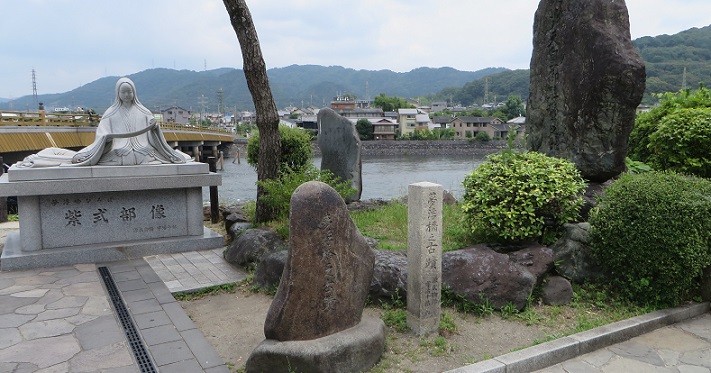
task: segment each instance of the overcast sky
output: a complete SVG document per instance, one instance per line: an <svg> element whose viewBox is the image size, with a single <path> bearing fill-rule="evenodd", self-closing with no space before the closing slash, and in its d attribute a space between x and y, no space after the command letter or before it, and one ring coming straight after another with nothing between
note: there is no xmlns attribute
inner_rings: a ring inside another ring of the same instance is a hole
<svg viewBox="0 0 711 373"><path fill-rule="evenodd" d="M408 71L418 67L452 67L460 70L474 71L488 67L529 68L533 19L538 0L357 0L348 2L329 0L247 0L258 32L267 67L272 68L299 64L336 65L354 69ZM15 98L32 94L32 69L36 70L37 94L66 92L105 76L120 76L159 67L200 71L222 67L242 68L239 44L222 1L216 0L0 0L0 97ZM632 38L676 33L694 27L711 25L711 0L628 0Z"/></svg>

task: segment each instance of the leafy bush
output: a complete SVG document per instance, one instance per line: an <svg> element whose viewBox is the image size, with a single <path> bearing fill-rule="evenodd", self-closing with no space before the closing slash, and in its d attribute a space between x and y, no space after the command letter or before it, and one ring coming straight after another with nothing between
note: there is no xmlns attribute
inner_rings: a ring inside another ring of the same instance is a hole
<svg viewBox="0 0 711 373"><path fill-rule="evenodd" d="M273 208L280 217L287 217L290 209L290 200L293 193L297 187L306 182L315 180L323 182L334 188L342 198L352 195L355 191L349 182L344 182L327 170L319 170L309 163L308 165L298 170L294 170L288 169L280 173L280 178L276 180L271 179L257 182L262 185L266 191L265 200L268 205Z"/></svg>
<svg viewBox="0 0 711 373"><path fill-rule="evenodd" d="M462 207L472 233L479 239L512 242L534 239L543 239L547 227L557 227L577 217L579 209L583 202L580 196L585 187L585 183L572 162L547 156L537 152L517 153L509 150L502 153L488 156L486 161L464 179L465 192Z"/></svg>
<svg viewBox="0 0 711 373"><path fill-rule="evenodd" d="M666 306L676 305L695 288L700 272L711 263L711 182L700 178L683 176L678 174L652 171L645 173L624 175L607 189L598 206L591 211L591 243L594 256L609 277L610 283L626 298L639 304Z"/></svg>
<svg viewBox="0 0 711 373"><path fill-rule="evenodd" d="M356 129L358 133L361 140L372 140L374 137L374 131L373 124L367 119L362 118L358 120L356 124Z"/></svg>
<svg viewBox="0 0 711 373"><path fill-rule="evenodd" d="M483 142L487 142L491 140L490 136L485 132L477 132L477 133L474 139L477 141Z"/></svg>
<svg viewBox="0 0 711 373"><path fill-rule="evenodd" d="M649 162L653 167L663 170L671 170L679 172L688 173L707 178L711 178L711 136L711 108L678 109L663 118L660 122L655 132L650 135L649 142L649 148L653 151Z"/></svg>
<svg viewBox="0 0 711 373"><path fill-rule="evenodd" d="M313 153L310 140L311 140L309 133L300 129L280 125L279 130L281 141L281 162L279 170L281 174L288 170L300 170L310 165ZM247 149L247 162L256 169L258 168L259 146L259 134L257 133L248 140Z"/></svg>
<svg viewBox="0 0 711 373"><path fill-rule="evenodd" d="M696 91L686 90L673 93L669 92L660 96L660 105L645 113L640 114L635 121L635 126L632 131L629 138L629 148L628 155L634 160L647 163L654 152L653 148L650 145L650 136L657 131L658 127L664 118L678 110L692 108L707 108L711 107L711 90L701 87Z"/></svg>

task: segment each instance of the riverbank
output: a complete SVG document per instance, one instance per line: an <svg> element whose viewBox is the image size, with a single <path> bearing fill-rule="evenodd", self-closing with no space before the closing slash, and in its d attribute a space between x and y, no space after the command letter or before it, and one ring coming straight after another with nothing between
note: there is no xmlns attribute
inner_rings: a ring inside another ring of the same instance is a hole
<svg viewBox="0 0 711 373"><path fill-rule="evenodd" d="M484 142L463 140L425 140L419 141L398 140L394 141L362 141L361 146L361 152L362 156L381 156L404 155L417 155L421 156L438 155L480 155L482 156L499 152L506 148L506 141L500 140ZM235 143L234 147L238 149L242 158L246 157L246 142L244 143ZM321 154L317 141L312 141L312 145L314 150L314 156L319 157ZM229 154L233 155L237 153L234 150Z"/></svg>

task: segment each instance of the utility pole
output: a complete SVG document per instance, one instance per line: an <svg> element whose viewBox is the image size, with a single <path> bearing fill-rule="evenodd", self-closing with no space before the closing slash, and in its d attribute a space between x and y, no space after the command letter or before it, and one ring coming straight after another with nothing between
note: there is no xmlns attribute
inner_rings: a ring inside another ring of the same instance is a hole
<svg viewBox="0 0 711 373"><path fill-rule="evenodd" d="M36 80L36 73L34 69L32 69L32 83L34 107L37 108L38 106L38 98Z"/></svg>
<svg viewBox="0 0 711 373"><path fill-rule="evenodd" d="M198 97L198 102L201 107L200 121L200 125L202 125L203 115L204 117L205 108L207 104L207 99L202 93L200 97Z"/></svg>
<svg viewBox="0 0 711 373"><path fill-rule="evenodd" d="M218 114L223 114L224 110L224 92L222 88L221 88L215 93L217 93L218 109Z"/></svg>
<svg viewBox="0 0 711 373"><path fill-rule="evenodd" d="M489 77L486 77L485 80L484 99L484 104L488 104L489 102Z"/></svg>
<svg viewBox="0 0 711 373"><path fill-rule="evenodd" d="M684 67L682 79L682 83L681 88L682 91L686 90L687 86L687 69L688 68Z"/></svg>

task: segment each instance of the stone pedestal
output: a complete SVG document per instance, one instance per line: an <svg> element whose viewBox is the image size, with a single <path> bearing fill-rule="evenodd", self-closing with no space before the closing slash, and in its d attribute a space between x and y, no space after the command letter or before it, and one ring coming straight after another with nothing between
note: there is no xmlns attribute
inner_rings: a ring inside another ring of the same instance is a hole
<svg viewBox="0 0 711 373"><path fill-rule="evenodd" d="M386 327L381 319L364 317L357 325L352 328L316 339L301 341L280 341L269 339L262 341L251 353L246 363L246 372L251 373L269 372L274 373L305 372L320 373L343 372L360 372L368 370L377 363L384 350L386 334Z"/></svg>
<svg viewBox="0 0 711 373"><path fill-rule="evenodd" d="M8 237L0 262L1 270L15 270L85 263L95 263L129 259L150 255L215 248L224 245L223 237L203 227L202 186L220 185L222 176L209 172L207 164L190 163L186 164L124 166L60 167L12 169L0 178L0 196L18 196L20 231Z"/></svg>
<svg viewBox="0 0 711 373"><path fill-rule="evenodd" d="M441 185L425 182L408 185L408 265L407 304L407 325L418 335L422 336L438 331L441 312L442 244L442 223L443 189Z"/></svg>

